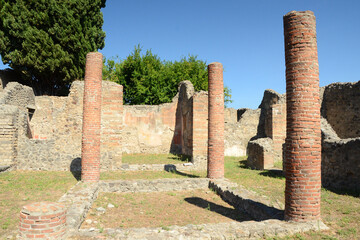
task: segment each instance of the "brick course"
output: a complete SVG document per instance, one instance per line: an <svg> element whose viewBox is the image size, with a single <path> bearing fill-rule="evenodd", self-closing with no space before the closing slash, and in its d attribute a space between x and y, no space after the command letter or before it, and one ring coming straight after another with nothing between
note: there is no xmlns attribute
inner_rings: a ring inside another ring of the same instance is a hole
<svg viewBox="0 0 360 240"><path fill-rule="evenodd" d="M221 63L214 62L208 65L208 77L209 81L208 86L209 91L208 104L208 116L209 120L208 125L208 163L207 176L212 179L223 178L224 176L224 99L223 76L223 68Z"/></svg>
<svg viewBox="0 0 360 240"><path fill-rule="evenodd" d="M102 68L103 62L102 54L97 52L92 52L87 54L86 61L83 107L83 118L82 141L82 166L81 179L85 182L98 182L100 175L100 148L101 114L101 104Z"/></svg>
<svg viewBox="0 0 360 240"><path fill-rule="evenodd" d="M66 209L64 205L58 203L46 202L36 202L24 206L20 212L19 231L19 239L66 239Z"/></svg>
<svg viewBox="0 0 360 240"><path fill-rule="evenodd" d="M285 47L286 69L287 131L285 157L285 174L286 178L285 199L285 219L292 221L303 221L316 220L320 219L321 177L321 143L320 120L319 87L319 78L317 48L316 35L316 22L314 14L310 11L300 12L292 11L284 16L284 27Z"/></svg>

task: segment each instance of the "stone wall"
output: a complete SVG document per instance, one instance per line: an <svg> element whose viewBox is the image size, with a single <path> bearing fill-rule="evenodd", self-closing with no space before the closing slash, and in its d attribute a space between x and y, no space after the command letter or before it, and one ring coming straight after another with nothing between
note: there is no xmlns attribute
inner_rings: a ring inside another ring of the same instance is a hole
<svg viewBox="0 0 360 240"><path fill-rule="evenodd" d="M225 156L247 156L247 146L250 139L257 135L257 131L259 123L259 120L261 109L251 110L253 109L241 109L237 110L232 108L225 108L225 135Z"/></svg>
<svg viewBox="0 0 360 240"><path fill-rule="evenodd" d="M286 111L285 94L280 94L272 90L266 89L262 101L259 107L260 115L257 131L254 137L252 138L247 147L248 154L248 165L253 168L260 169L264 169L273 167L274 163L282 161L283 151L283 145L285 141L286 133Z"/></svg>
<svg viewBox="0 0 360 240"><path fill-rule="evenodd" d="M68 97L42 96L37 96L35 100L35 112L30 122L30 126L33 138L19 138L19 151L17 168L31 170L67 170L71 169L75 171L80 170L81 142L83 99L84 83L81 81L74 81L71 87ZM122 120L117 117L122 116L120 103L115 97L114 108L108 106L104 107L102 113L102 131L105 132L104 139L111 138L113 141L104 141L102 145L101 160L101 170L110 170L114 168L113 163L113 158L119 158L117 151L113 151L111 157L108 152L108 148L113 148L113 144L121 143L121 137L120 130L116 128L109 131L105 130L118 124ZM106 103L111 103L114 98L113 94L119 94L119 85L113 82L103 81L103 89L105 89L103 97ZM109 114L109 108L112 108L112 117L104 116Z"/></svg>
<svg viewBox="0 0 360 240"><path fill-rule="evenodd" d="M169 153L172 144L179 145L179 140L173 142L176 122L177 98L174 98L172 103L151 106L145 105L125 105L124 108L123 121L124 125L123 130L123 152L128 153ZM174 147L175 150L178 147Z"/></svg>
<svg viewBox="0 0 360 240"><path fill-rule="evenodd" d="M340 138L351 138L360 137L360 81L353 83L334 83L329 85L325 87L323 97L322 107L321 111L324 118L326 118L329 123L335 131Z"/></svg>
<svg viewBox="0 0 360 240"><path fill-rule="evenodd" d="M360 108L360 81L353 83L334 83L323 88L323 98L321 111L322 115L322 174L322 182L323 186L335 189L360 191L360 178L358 173L360 169L360 116L359 112Z"/></svg>
<svg viewBox="0 0 360 240"><path fill-rule="evenodd" d="M4 105L0 105L0 166L5 166L15 164L14 160L17 155L17 141L18 133L17 129L18 121L19 110L16 106Z"/></svg>

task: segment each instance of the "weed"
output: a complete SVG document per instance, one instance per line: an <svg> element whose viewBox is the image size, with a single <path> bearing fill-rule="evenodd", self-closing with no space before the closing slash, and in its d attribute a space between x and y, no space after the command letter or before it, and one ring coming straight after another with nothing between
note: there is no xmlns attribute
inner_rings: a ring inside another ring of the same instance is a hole
<svg viewBox="0 0 360 240"><path fill-rule="evenodd" d="M169 231L171 229L167 226L162 226L161 228L166 231Z"/></svg>

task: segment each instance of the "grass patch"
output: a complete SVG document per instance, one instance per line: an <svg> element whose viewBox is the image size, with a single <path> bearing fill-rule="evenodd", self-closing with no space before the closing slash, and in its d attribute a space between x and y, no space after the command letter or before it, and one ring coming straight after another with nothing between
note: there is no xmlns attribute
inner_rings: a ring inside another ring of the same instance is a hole
<svg viewBox="0 0 360 240"><path fill-rule="evenodd" d="M209 190L192 190L190 191L161 192L143 193L100 193L85 221L81 228L85 229L93 227L101 229L107 228L154 227L160 227L165 230L170 230L167 226L176 225L183 226L189 224L228 222L234 220L240 221L251 220L246 214L242 213L226 203L217 195ZM105 214L95 210L100 207L106 209ZM106 207L110 204L116 206L112 208ZM113 220L118 218L118 222Z"/></svg>
<svg viewBox="0 0 360 240"><path fill-rule="evenodd" d="M359 193L355 192L343 192L339 191L335 192L323 188L321 191L321 215L324 222L330 229L329 231L321 232L315 232L299 233L295 235L282 238L276 237L266 239L284 239L321 240L360 239L360 202ZM262 171L256 170L252 170L246 167L245 161L246 157L225 157L225 177L245 187L269 198L274 201L279 201L284 203L284 199L285 179L280 171L268 170Z"/></svg>
<svg viewBox="0 0 360 240"><path fill-rule="evenodd" d="M70 187L76 183L75 178L68 172L49 172L39 171L35 172L21 171L13 171L0 174L0 239L7 236L10 232L17 229L19 213L22 206L35 201L57 201ZM321 212L323 221L330 227L330 230L325 232L311 232L298 234L282 238L276 237L267 239L327 239L331 240L340 239L360 239L360 202L359 193L355 192L349 192L331 191L326 189L322 189ZM246 157L225 157L225 176L226 178L260 194L268 197L273 201L284 202L285 179L280 171L272 170L265 171L253 170L246 167L245 161ZM101 180L114 179L145 179L199 177L206 177L206 171L178 172L152 171L142 171L138 172L126 171L118 171L114 172L105 172L101 173ZM161 160L150 160L157 159L158 155L149 155L141 154L141 158L147 162L140 162L139 153L134 156L128 156L124 155L124 162L135 164L170 163L168 164L181 163L181 160L172 159L175 155L164 155ZM133 207L138 207L146 205L147 199L138 196L134 194L128 194L123 196L125 202L132 202ZM167 192L163 198L173 199L180 206L186 203L184 196L180 197L178 192ZM148 211L143 211L143 216L161 216L153 208L149 207ZM212 201L208 200L203 205L202 210L211 212L215 206L211 204ZM122 200L112 201L115 199L111 199L113 205L117 208L123 204ZM167 223L164 221L159 223L160 227L167 228ZM103 228L102 222L95 227ZM133 159L133 162L129 161L125 159ZM176 162L168 162L171 159ZM200 197L197 195L189 197ZM172 201L166 204L173 204ZM187 214L195 216L194 214ZM197 223L195 218L194 222Z"/></svg>
<svg viewBox="0 0 360 240"><path fill-rule="evenodd" d="M131 164L179 164L192 161L190 156L189 156L178 154L180 155L170 154L142 154L138 153L140 154L123 154L122 158L122 162L124 163Z"/></svg>
<svg viewBox="0 0 360 240"><path fill-rule="evenodd" d="M76 180L70 172L26 171L12 171L0 174L0 232L0 236L3 236L7 233L17 230L19 218L19 213L23 206L32 202L43 201L56 201L70 188L77 182Z"/></svg>

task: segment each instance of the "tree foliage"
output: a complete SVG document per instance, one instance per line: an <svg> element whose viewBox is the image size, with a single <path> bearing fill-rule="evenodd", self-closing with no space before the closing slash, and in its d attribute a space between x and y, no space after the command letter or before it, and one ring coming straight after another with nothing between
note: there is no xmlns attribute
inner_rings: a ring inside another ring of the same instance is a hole
<svg viewBox="0 0 360 240"><path fill-rule="evenodd" d="M95 51L104 47L104 42L105 34L102 30L103 21L103 17L100 9L105 7L105 0L39 0L35 1L31 0L0 0L0 53L4 64L7 64L16 71L22 73L26 83L34 87L38 93L57 94L67 88L69 84L75 79L83 77L84 71L86 54L91 51Z"/></svg>
<svg viewBox="0 0 360 240"><path fill-rule="evenodd" d="M171 102L172 98L177 94L179 81L190 80L194 86L195 91L203 90L208 91L208 75L206 62L198 59L191 55L178 61L162 61L157 55L152 53L151 50L147 50L145 54L141 54L142 48L138 45L131 54L125 59L120 62L117 58L104 61L103 78L109 80L116 82L124 86L124 103L133 105L138 104L147 104L152 105ZM231 90L225 87L225 102L231 102Z"/></svg>

